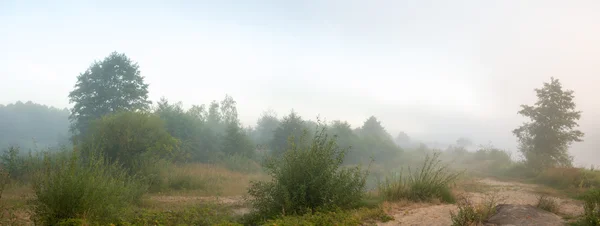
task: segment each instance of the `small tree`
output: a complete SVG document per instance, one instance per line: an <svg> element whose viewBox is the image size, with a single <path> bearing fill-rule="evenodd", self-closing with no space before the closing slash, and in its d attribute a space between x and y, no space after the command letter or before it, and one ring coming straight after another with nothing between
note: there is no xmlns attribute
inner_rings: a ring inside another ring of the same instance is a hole
<svg viewBox="0 0 600 226"><path fill-rule="evenodd" d="M551 78L550 83L545 83L541 89L535 89L538 99L534 106L521 105L522 109L518 113L526 117L530 118L531 121L525 123L521 126L513 131L519 141L521 151L526 159L527 164L533 168L538 170L549 167L558 166L572 166L572 158L568 152L568 148L571 143L581 141L584 133L574 128L578 126L577 120L580 118L581 111L576 111L575 107L573 91L569 90L563 90L561 84L558 79Z"/></svg>
<svg viewBox="0 0 600 226"><path fill-rule="evenodd" d="M71 111L72 131L80 133L86 132L90 122L107 114L123 111L147 110L152 102L148 100L148 84L144 83L144 78L140 75L139 66L133 62L124 54L113 52L101 62L95 62L83 73L78 76L75 88L69 95L69 99L70 103L75 103Z"/></svg>

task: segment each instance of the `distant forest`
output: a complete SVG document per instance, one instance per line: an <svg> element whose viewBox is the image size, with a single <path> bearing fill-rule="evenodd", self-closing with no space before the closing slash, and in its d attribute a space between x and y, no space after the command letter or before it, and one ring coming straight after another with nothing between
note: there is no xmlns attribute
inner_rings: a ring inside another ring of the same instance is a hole
<svg viewBox="0 0 600 226"><path fill-rule="evenodd" d="M0 147L5 148L10 145L19 146L24 150L35 149L42 149L46 147L56 146L69 144L69 129L70 123L68 118L70 113L68 109L60 109L27 101L26 103L20 102L4 105L0 104Z"/></svg>

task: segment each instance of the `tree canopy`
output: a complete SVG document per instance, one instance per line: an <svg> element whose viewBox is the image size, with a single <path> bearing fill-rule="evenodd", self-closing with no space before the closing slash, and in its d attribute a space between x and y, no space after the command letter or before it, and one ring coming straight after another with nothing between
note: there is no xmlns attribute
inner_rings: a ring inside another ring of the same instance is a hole
<svg viewBox="0 0 600 226"><path fill-rule="evenodd" d="M563 90L562 86L558 79L552 78L549 83L544 83L543 87L535 90L538 100L533 106L523 105L518 113L530 119L530 121L525 123L513 131L519 142L521 151L529 165L537 169L556 166L572 166L572 156L569 155L568 148L571 143L582 141L584 133L576 129L578 126L577 120L581 117L581 111L575 110L574 95L572 90Z"/></svg>
<svg viewBox="0 0 600 226"><path fill-rule="evenodd" d="M140 73L139 66L133 62L124 54L114 52L99 62L95 62L84 72L78 75L74 90L70 92L69 97L70 103L74 103L71 113L72 129L75 133L84 133L92 120L99 118L110 113L121 111L128 111L147 110L152 102L148 100L148 87Z"/></svg>

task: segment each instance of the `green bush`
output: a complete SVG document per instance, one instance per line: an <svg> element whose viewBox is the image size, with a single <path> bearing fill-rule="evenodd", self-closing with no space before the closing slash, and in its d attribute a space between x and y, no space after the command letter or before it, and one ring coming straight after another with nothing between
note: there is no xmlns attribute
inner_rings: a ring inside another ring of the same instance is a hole
<svg viewBox="0 0 600 226"><path fill-rule="evenodd" d="M390 176L380 183L378 191L387 201L396 201L404 199L416 201L428 201L432 199L440 199L441 201L451 203L455 201L454 197L450 189L450 185L456 181L460 173L456 173L449 170L447 165L440 165L439 157L440 153L434 153L433 156L427 155L422 166L418 170L413 171L409 168L406 175L401 172L395 176Z"/></svg>
<svg viewBox="0 0 600 226"><path fill-rule="evenodd" d="M347 149L341 149L337 146L335 141L326 134L324 128L315 133L312 142L304 142L307 132L301 137L300 142L306 145L296 145L293 138L289 138L288 151L282 153L282 157L272 157L266 160L264 167L272 179L266 182L252 182L248 192L252 198L251 203L259 215L267 219L271 219L280 215L300 215L317 211L325 211L337 208L350 208L359 205L365 194L364 190L367 173L358 167L341 168Z"/></svg>
<svg viewBox="0 0 600 226"><path fill-rule="evenodd" d="M584 214L582 218L578 221L577 225L595 226L600 225L600 189L592 189L587 192L583 195L584 205Z"/></svg>
<svg viewBox="0 0 600 226"><path fill-rule="evenodd" d="M125 209L139 200L145 191L145 186L115 163L109 164L101 157L91 155L88 162L81 162L76 151L69 153L65 151L51 162L49 158L44 159L46 166L45 170L36 175L36 179L33 184L35 194L34 207L34 218L37 224L52 225L70 219L84 219L94 222L113 222L123 215Z"/></svg>
<svg viewBox="0 0 600 226"><path fill-rule="evenodd" d="M145 164L138 162L158 159L154 157L166 158L176 156L178 140L172 137L166 130L163 122L158 116L147 113L139 112L121 112L105 116L92 122L88 131L83 139L81 144L83 157L95 154L98 152L112 162L118 161L128 170L135 172L135 164Z"/></svg>

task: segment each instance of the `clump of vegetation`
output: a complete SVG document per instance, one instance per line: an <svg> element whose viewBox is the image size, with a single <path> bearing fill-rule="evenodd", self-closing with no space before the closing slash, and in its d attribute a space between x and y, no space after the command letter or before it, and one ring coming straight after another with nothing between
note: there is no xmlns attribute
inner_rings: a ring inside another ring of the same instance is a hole
<svg viewBox="0 0 600 226"><path fill-rule="evenodd" d="M285 216L281 218L270 220L263 224L266 226L298 226L327 225L363 225L365 222L374 221L386 222L394 219L388 215L380 208L368 209L370 208L359 208L359 209L348 211L338 210L334 211L310 213L298 216Z"/></svg>
<svg viewBox="0 0 600 226"><path fill-rule="evenodd" d="M142 112L122 112L104 116L91 122L81 144L83 157L90 155L97 154L91 152L99 152L111 162L121 162L125 168L133 172L136 170L136 166L142 161L153 159L157 157L167 158L172 156L177 149L177 140L170 135L164 127L164 122L157 116Z"/></svg>
<svg viewBox="0 0 600 226"><path fill-rule="evenodd" d="M427 155L422 166L415 171L408 169L408 173L404 176L402 172L397 176L391 176L387 178L383 182L379 184L379 192L387 201L397 201L405 199L415 201L428 201L432 199L438 199L444 202L452 203L456 200L451 192L450 186L459 177L460 173L450 171L447 165L440 165L439 157L440 153L434 153L433 156Z"/></svg>
<svg viewBox="0 0 600 226"><path fill-rule="evenodd" d="M264 165L266 172L272 177L271 181L253 182L248 191L249 195L254 198L251 201L258 215L266 219L272 219L277 216L298 215L320 211L329 211L338 208L345 209L358 206L365 194L364 190L367 173L358 167L341 167L347 150L339 148L336 144L335 139L330 138L323 128L316 133L311 142L305 142L306 130L299 143L290 138L288 151L284 152L281 157L273 157L268 159Z"/></svg>
<svg viewBox="0 0 600 226"><path fill-rule="evenodd" d="M553 213L558 214L559 210L559 206L556 200L550 197L544 195L540 195L538 198L538 201L536 205L537 208Z"/></svg>
<svg viewBox="0 0 600 226"><path fill-rule="evenodd" d="M588 190L582 197L584 201L584 214L574 225L591 226L595 226L600 225L600 189L596 189Z"/></svg>
<svg viewBox="0 0 600 226"><path fill-rule="evenodd" d="M493 194L488 194L483 202L479 204L475 204L470 200L466 197L463 197L457 202L458 206L458 212L454 213L452 210L450 213L452 222L452 226L463 226L480 225L496 213L496 207L499 203L501 201L498 196L492 193Z"/></svg>
<svg viewBox="0 0 600 226"><path fill-rule="evenodd" d="M138 202L145 191L145 186L135 178L129 175L125 170L115 163L110 164L106 162L104 158L90 155L89 162L81 162L76 151L69 155L65 153L55 160L45 159L46 169L37 175L33 185L35 194L34 209L34 218L37 223L45 225L54 225L64 220L75 218L85 219L94 222L115 222L124 212L130 206Z"/></svg>

